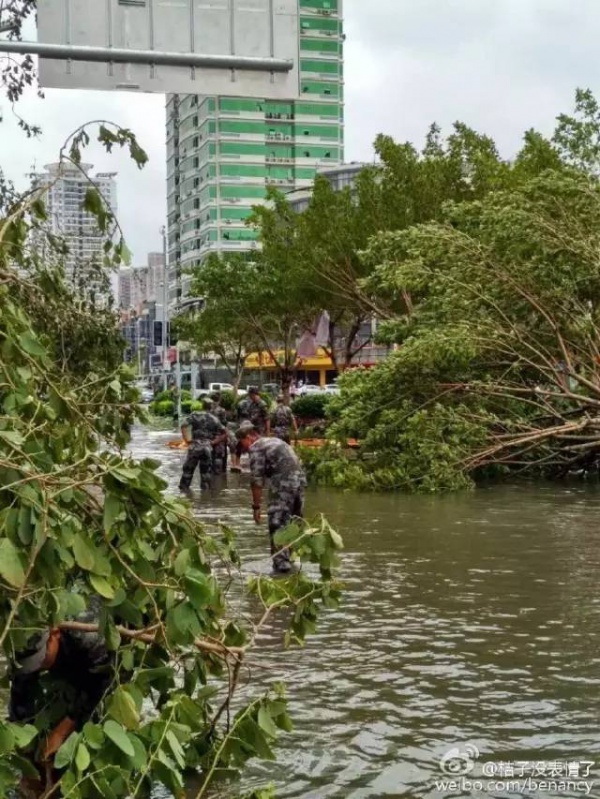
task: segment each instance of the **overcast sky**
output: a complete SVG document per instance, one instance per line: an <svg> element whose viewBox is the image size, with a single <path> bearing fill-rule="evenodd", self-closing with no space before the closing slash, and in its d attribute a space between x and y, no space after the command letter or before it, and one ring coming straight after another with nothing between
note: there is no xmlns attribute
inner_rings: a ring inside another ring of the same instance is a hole
<svg viewBox="0 0 600 799"><path fill-rule="evenodd" d="M571 110L575 87L588 87L600 94L600 0L370 0L344 0L347 39L345 53L346 161L373 160L372 141L381 132L420 144L430 123L436 120L446 131L456 119L494 137L507 158L518 148L523 131L531 126L548 133L558 112ZM0 98L4 118L0 125L1 166L18 185L26 186L26 173L55 159L65 136L79 124L94 118L107 118L134 130L151 159L141 172L124 155L108 156L93 147L85 157L101 171L118 171L119 217L137 264L145 262L146 252L162 248L159 230L165 219L164 99L160 96L113 93L47 90L44 101L31 95L18 106L21 114L44 129L39 140L27 141L11 116L9 105Z"/></svg>

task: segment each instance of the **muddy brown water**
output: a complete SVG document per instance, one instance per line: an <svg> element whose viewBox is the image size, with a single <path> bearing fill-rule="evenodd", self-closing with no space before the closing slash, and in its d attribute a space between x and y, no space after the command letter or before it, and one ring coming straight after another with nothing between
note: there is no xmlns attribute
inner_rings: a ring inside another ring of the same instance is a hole
<svg viewBox="0 0 600 799"><path fill-rule="evenodd" d="M241 783L215 791L218 798L273 781L281 799L377 799L385 797L555 797L600 796L600 536L600 488L577 484L569 486L539 485L494 487L452 496L368 495L317 489L308 491L307 515L323 512L344 537L345 551L340 575L345 585L341 609L324 613L317 632L302 649L284 651L277 622L262 636L260 657L269 665L252 673L256 690L281 679L287 683L295 732L281 737L276 763L252 762L245 771ZM252 569L268 566L266 531L252 524L247 475L229 475L208 492L195 491L193 512L208 522L223 521L238 529L241 554ZM175 491L183 455L164 446L173 433L137 431L132 447L137 455L161 457L161 472ZM467 775L453 775L454 759L439 763L450 752L469 757L472 768Z"/></svg>
<svg viewBox="0 0 600 799"><path fill-rule="evenodd" d="M224 799L272 781L280 799L377 799L403 797L430 799L509 797L600 797L600 487L576 484L568 486L541 485L492 487L449 497L370 495L314 489L308 491L307 515L324 512L346 541L340 576L345 585L341 609L324 613L317 631L302 649L283 650L281 622L275 620L262 636L249 692L261 691L277 680L286 682L295 731L281 737L276 762L250 762L241 779L215 785L210 799ZM247 571L268 570L266 530L252 524L247 474L220 479L209 492L194 491L194 514L208 522L224 521L239 530L239 546ZM160 459L160 471L175 493L183 455L165 447L173 432L137 429L131 446L135 456ZM198 787L190 783L189 797L194 797Z"/></svg>

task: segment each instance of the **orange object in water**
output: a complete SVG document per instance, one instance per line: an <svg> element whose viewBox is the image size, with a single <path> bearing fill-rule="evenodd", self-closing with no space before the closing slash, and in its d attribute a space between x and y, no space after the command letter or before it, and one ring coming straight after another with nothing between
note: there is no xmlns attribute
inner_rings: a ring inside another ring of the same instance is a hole
<svg viewBox="0 0 600 799"><path fill-rule="evenodd" d="M174 449L188 449L188 443L182 439L178 439L176 440L172 440L167 442L167 447Z"/></svg>
<svg viewBox="0 0 600 799"><path fill-rule="evenodd" d="M309 448L319 448L331 442L326 439L316 438L311 439L298 439L295 443L299 446L305 446ZM357 448L360 446L360 442L355 439L350 439L346 442L345 447L350 448Z"/></svg>

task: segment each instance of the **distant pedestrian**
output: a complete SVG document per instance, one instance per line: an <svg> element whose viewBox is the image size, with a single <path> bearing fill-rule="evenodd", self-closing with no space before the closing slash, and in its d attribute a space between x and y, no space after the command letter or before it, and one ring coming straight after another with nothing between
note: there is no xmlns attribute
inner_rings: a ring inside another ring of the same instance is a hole
<svg viewBox="0 0 600 799"><path fill-rule="evenodd" d="M292 430L296 436L298 432L297 422L293 413L290 407L284 404L284 398L283 394L279 394L276 399L278 405L271 414L270 418L271 428L275 437L280 438L288 444L291 444L291 436Z"/></svg>
<svg viewBox="0 0 600 799"><path fill-rule="evenodd" d="M279 438L262 438L254 426L245 422L236 433L243 451L249 453L250 464L253 518L256 524L261 524L261 506L262 496L267 480L269 481L268 509L268 523L274 571L287 574L291 569L289 548L279 549L274 540L275 532L284 528L294 519L303 518L304 494L306 483L304 471L297 456L292 448Z"/></svg>
<svg viewBox="0 0 600 799"><path fill-rule="evenodd" d="M199 466L200 471L201 487L206 488L210 486L210 481L213 471L213 448L227 439L227 431L223 424L209 410L212 406L212 400L204 400L205 411L193 412L182 426L181 430L184 440L189 441L188 455L184 463L179 486L181 491L186 492L190 489L196 467Z"/></svg>

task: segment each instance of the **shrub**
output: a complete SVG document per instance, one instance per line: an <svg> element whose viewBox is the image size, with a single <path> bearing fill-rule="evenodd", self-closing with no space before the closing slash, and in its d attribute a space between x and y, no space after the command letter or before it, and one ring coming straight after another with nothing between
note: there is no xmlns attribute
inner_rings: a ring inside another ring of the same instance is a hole
<svg viewBox="0 0 600 799"><path fill-rule="evenodd" d="M172 400L168 399L164 399L160 400L156 400L150 404L150 412L158 416L168 416L172 415L175 409L175 404Z"/></svg>
<svg viewBox="0 0 600 799"><path fill-rule="evenodd" d="M220 404L228 413L234 410L238 403L240 398L235 396L232 391L223 391L221 394L221 399Z"/></svg>
<svg viewBox="0 0 600 799"><path fill-rule="evenodd" d="M298 398L292 403L291 408L294 414L301 418L318 419L322 419L326 418L328 405L330 401L330 397L326 394L316 394Z"/></svg>
<svg viewBox="0 0 600 799"><path fill-rule="evenodd" d="M172 399L172 394L170 390L163 391L156 394L153 401L155 403L163 401Z"/></svg>

